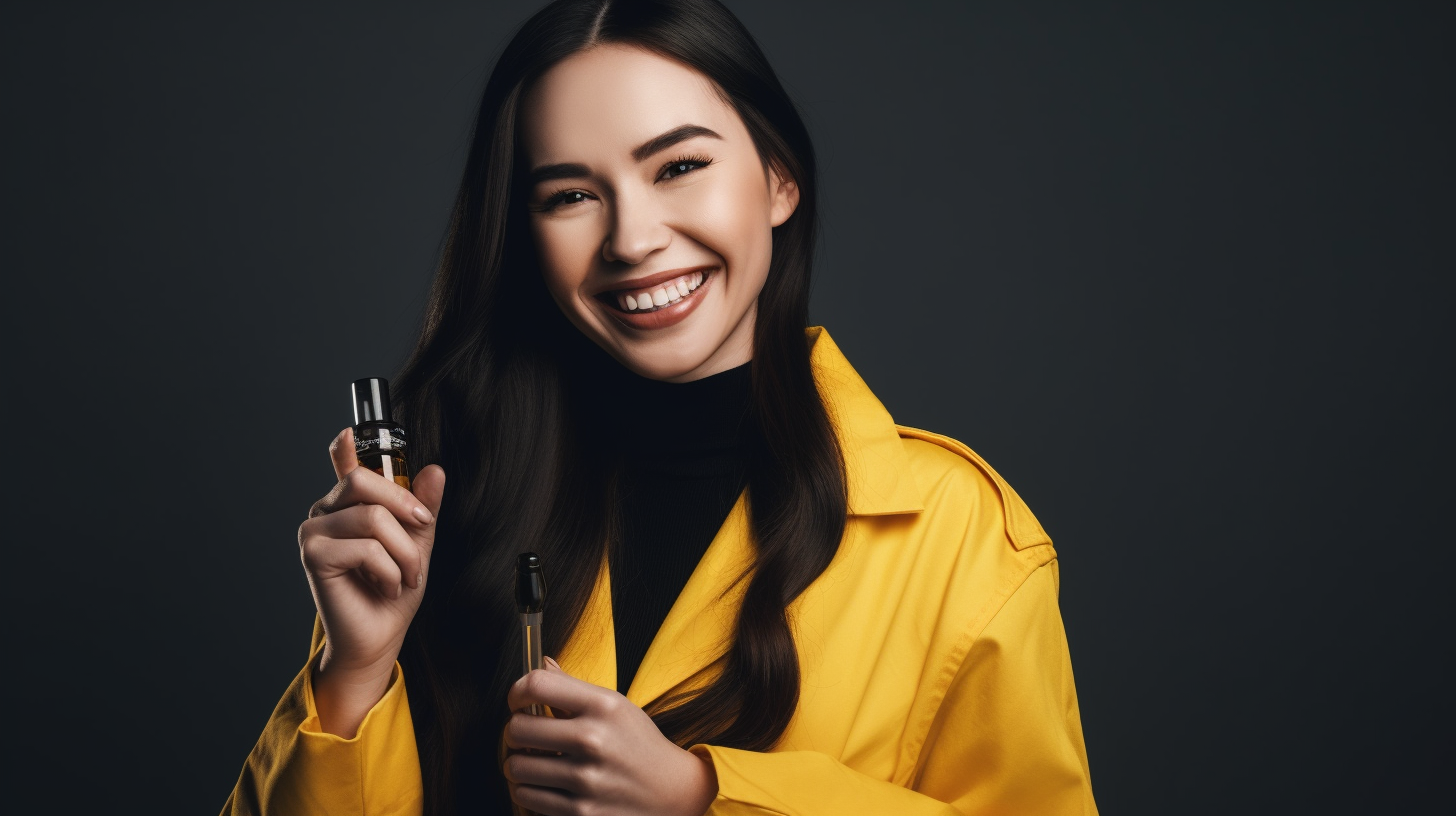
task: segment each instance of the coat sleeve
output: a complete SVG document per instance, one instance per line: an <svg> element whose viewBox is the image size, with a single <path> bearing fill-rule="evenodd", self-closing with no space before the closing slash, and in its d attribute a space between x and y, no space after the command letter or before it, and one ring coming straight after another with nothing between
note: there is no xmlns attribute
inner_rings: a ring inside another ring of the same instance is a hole
<svg viewBox="0 0 1456 816"><path fill-rule="evenodd" d="M1032 813L1052 816L1096 814L1065 634L1057 604L1058 577L1055 559L1034 570L975 639L950 684L924 742L916 769L907 787L867 776L821 752L799 751L764 753L698 744L690 750L714 763L720 790L707 816L844 816L893 813L908 816L977 816L994 813Z"/></svg>
<svg viewBox="0 0 1456 816"><path fill-rule="evenodd" d="M310 658L281 698L252 751L222 812L223 816L327 816L342 815L417 816L422 813L423 793L419 761L401 667L396 663L389 687L379 702L369 711L354 738L347 739L321 731L311 685L311 670L323 646L322 630L316 622Z"/></svg>

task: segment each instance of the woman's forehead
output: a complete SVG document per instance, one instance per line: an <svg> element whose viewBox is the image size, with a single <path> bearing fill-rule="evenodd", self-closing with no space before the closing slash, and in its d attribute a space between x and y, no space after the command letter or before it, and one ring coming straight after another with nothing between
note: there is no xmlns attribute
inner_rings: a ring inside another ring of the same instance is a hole
<svg viewBox="0 0 1456 816"><path fill-rule="evenodd" d="M631 162L630 151L646 140L685 123L702 125L730 140L746 133L734 111L721 99L710 79L682 63L634 46L612 44L599 46L570 56L547 71L528 90L521 104L521 136L529 159L534 165L564 162Z"/></svg>

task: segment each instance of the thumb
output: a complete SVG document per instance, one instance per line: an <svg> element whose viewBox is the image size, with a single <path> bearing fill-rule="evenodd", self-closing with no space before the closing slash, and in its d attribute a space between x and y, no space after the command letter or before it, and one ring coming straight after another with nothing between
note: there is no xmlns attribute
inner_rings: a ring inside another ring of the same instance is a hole
<svg viewBox="0 0 1456 816"><path fill-rule="evenodd" d="M336 478L341 480L346 474L358 467L358 463L352 429L351 427L345 427L330 443L329 452Z"/></svg>
<svg viewBox="0 0 1456 816"><path fill-rule="evenodd" d="M438 464L431 464L420 470L411 481L411 491L426 507L432 514L438 516L443 498L444 487L446 479L444 470Z"/></svg>
<svg viewBox="0 0 1456 816"><path fill-rule="evenodd" d="M575 713L572 711L552 706L547 706L551 716L557 719L572 719L576 717ZM543 660L543 667L545 671L557 673L567 674L553 658L549 656L545 656Z"/></svg>

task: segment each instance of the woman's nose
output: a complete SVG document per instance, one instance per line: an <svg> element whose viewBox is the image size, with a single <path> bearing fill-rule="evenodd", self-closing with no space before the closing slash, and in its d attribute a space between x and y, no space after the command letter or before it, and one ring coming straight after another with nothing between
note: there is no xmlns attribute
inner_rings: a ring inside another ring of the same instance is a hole
<svg viewBox="0 0 1456 816"><path fill-rule="evenodd" d="M608 234L603 243L602 253L605 260L634 264L639 263L653 252L666 247L671 241L671 230L664 222L660 213L650 200L627 201L620 196L613 205L613 212Z"/></svg>

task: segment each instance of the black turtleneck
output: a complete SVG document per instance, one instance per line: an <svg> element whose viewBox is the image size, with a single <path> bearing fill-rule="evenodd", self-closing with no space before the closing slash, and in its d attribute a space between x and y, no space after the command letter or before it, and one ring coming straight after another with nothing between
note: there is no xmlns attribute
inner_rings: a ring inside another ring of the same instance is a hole
<svg viewBox="0 0 1456 816"><path fill-rule="evenodd" d="M610 432L620 453L617 497L621 535L609 554L619 693L626 693L655 634L745 486L751 362L689 383L670 383L644 378L627 371L613 383Z"/></svg>

